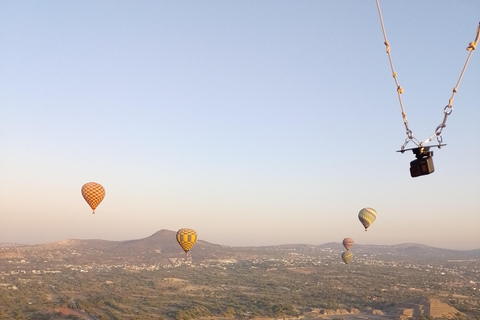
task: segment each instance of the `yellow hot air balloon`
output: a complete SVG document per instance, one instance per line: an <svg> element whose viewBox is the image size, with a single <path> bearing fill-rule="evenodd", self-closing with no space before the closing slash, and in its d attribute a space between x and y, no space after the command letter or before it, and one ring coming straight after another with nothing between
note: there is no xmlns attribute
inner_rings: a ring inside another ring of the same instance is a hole
<svg viewBox="0 0 480 320"><path fill-rule="evenodd" d="M350 251L346 251L344 252L343 252L341 256L345 264L349 264L352 261L353 257L353 253Z"/></svg>
<svg viewBox="0 0 480 320"><path fill-rule="evenodd" d="M347 251L349 250L354 243L354 240L351 238L345 238L342 243L343 243L344 246Z"/></svg>
<svg viewBox="0 0 480 320"><path fill-rule="evenodd" d="M360 221L363 225L365 227L365 231L367 231L367 229L376 219L377 214L375 210L367 207L368 208L364 208L359 212L358 217Z"/></svg>
<svg viewBox="0 0 480 320"><path fill-rule="evenodd" d="M195 243L197 239L197 234L193 229L183 228L179 230L178 229L176 236L177 241L182 248L185 252L188 255L188 251L192 248Z"/></svg>
<svg viewBox="0 0 480 320"><path fill-rule="evenodd" d="M105 190L102 185L99 184L95 182L90 182L83 185L81 191L84 198L89 205L92 209L92 213L95 214L95 210L104 198L105 196Z"/></svg>

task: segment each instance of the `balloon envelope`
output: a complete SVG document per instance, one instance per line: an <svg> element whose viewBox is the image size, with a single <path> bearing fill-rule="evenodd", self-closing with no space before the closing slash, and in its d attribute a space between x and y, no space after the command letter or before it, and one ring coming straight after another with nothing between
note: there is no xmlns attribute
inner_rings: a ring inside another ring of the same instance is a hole
<svg viewBox="0 0 480 320"><path fill-rule="evenodd" d="M89 205L92 209L94 215L95 211L95 210L105 197L105 190L102 185L99 184L95 182L90 182L83 185L81 191L84 198Z"/></svg>
<svg viewBox="0 0 480 320"><path fill-rule="evenodd" d="M354 240L351 238L345 238L342 243L346 250L349 250L352 246L354 244Z"/></svg>
<svg viewBox="0 0 480 320"><path fill-rule="evenodd" d="M343 252L341 256L345 264L347 264L351 262L353 258L353 253L350 251L345 251L347 252Z"/></svg>
<svg viewBox="0 0 480 320"><path fill-rule="evenodd" d="M369 226L376 220L377 215L376 211L372 208L364 208L359 212L358 217L360 221L363 225L365 228L365 232Z"/></svg>
<svg viewBox="0 0 480 320"><path fill-rule="evenodd" d="M176 236L177 241L184 251L188 254L188 251L192 248L195 243L197 239L197 233L192 229L185 228L178 230Z"/></svg>

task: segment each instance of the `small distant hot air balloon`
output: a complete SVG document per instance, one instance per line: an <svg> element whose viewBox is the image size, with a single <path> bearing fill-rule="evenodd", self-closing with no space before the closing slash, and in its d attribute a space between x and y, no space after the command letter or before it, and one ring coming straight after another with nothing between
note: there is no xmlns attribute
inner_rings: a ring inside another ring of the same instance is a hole
<svg viewBox="0 0 480 320"><path fill-rule="evenodd" d="M376 219L377 214L375 210L371 208L364 208L359 212L358 217L360 221L363 225L365 227L365 231L367 231L367 229Z"/></svg>
<svg viewBox="0 0 480 320"><path fill-rule="evenodd" d="M95 214L95 210L105 197L105 190L102 185L99 184L95 182L90 182L83 185L81 191L84 198L89 205L92 209L94 215Z"/></svg>
<svg viewBox="0 0 480 320"><path fill-rule="evenodd" d="M178 229L176 236L177 241L182 248L185 252L188 255L188 251L192 248L195 243L197 239L197 234L193 229L183 228L179 230Z"/></svg>
<svg viewBox="0 0 480 320"><path fill-rule="evenodd" d="M341 256L345 264L349 264L352 261L353 257L353 253L350 251L346 251L344 252L343 252Z"/></svg>
<svg viewBox="0 0 480 320"><path fill-rule="evenodd" d="M351 248L354 243L354 240L351 238L345 238L342 243L343 243L343 245L347 251Z"/></svg>

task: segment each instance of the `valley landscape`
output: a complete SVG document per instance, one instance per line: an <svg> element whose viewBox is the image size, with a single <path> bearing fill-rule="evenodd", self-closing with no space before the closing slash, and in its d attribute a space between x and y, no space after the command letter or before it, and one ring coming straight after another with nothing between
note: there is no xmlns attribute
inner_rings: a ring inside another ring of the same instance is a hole
<svg viewBox="0 0 480 320"><path fill-rule="evenodd" d="M430 247L419 244L406 244L386 246L356 244L351 248L355 258L349 265L344 264L340 257L344 249L341 243L328 243L320 245L297 244L257 247L229 247L199 240L187 256L177 244L174 231L161 230L143 239L123 241L89 240L69 240L39 245L1 244L0 249L0 319L143 319L186 320L202 318L241 319L267 318L284 319L480 319L480 250L458 251Z"/></svg>

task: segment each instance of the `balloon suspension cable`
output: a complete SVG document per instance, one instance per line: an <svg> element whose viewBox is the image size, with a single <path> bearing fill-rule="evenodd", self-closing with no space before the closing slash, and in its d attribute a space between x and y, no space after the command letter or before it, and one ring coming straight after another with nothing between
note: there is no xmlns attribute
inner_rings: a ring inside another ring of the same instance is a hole
<svg viewBox="0 0 480 320"><path fill-rule="evenodd" d="M468 44L470 45L466 48L469 52L465 63L458 80L453 90L452 96L449 100L448 105L443 109L444 115L443 122L439 125L437 127L434 133L427 139L420 144L421 146L427 143L436 138L438 143L438 147L441 148L443 140L442 135L441 137L442 130L446 127L446 123L448 116L452 113L453 109L453 105L452 105L454 97L458 90L458 87L462 79L471 57L474 50L475 50L480 38L480 22L478 28L477 26L477 31L475 40Z"/></svg>
<svg viewBox="0 0 480 320"><path fill-rule="evenodd" d="M95 210L94 211L93 209L92 214L95 214Z"/></svg>
<svg viewBox="0 0 480 320"><path fill-rule="evenodd" d="M404 149L407 144L411 141L418 146L420 141L413 137L413 134L408 125L407 117L404 108L401 96L404 91L399 83L397 78L397 74L394 69L393 62L390 51L390 46L387 37L380 7L379 0L376 0L377 7L379 15L381 25L384 38L384 43L386 47L386 52L388 56L393 78L394 78L395 84L397 89L397 93L404 125L405 127L407 137L404 144L401 148Z"/></svg>
<svg viewBox="0 0 480 320"><path fill-rule="evenodd" d="M453 92L448 104L443 110L444 116L442 123L436 127L435 131L429 138L422 142L416 139L413 134L408 125L408 122L401 97L404 91L397 79L397 75L394 69L391 55L389 42L388 42L385 29L382 15L380 7L379 0L376 0L377 7L379 15L387 53L389 60L392 73L397 89L397 93L407 137L404 144L400 147L402 152L410 141L414 143L417 147L421 147L435 138L438 143L438 148L442 147L443 139L441 135L443 128L445 128L448 116L452 113L453 109L452 103L466 69L473 51L475 50L480 38L480 22L478 27L475 40L468 45L467 50L470 51L465 64L456 85L453 89Z"/></svg>

